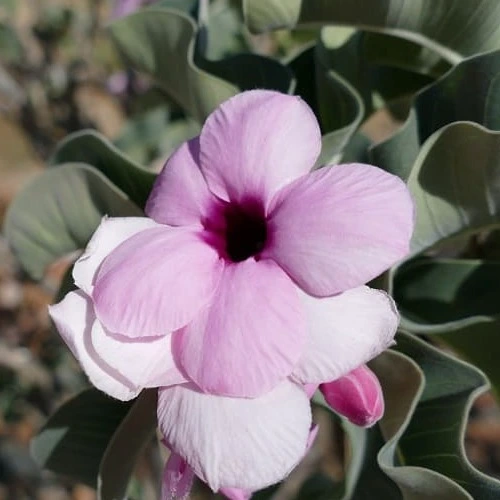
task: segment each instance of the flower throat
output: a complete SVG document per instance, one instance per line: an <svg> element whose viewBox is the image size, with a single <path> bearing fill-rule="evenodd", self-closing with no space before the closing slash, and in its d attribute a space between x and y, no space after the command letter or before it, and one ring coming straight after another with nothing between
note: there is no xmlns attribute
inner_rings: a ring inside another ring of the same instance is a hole
<svg viewBox="0 0 500 500"><path fill-rule="evenodd" d="M225 219L225 250L229 259L234 262L241 262L248 258L256 255L263 250L267 237L267 230L265 217L263 216L259 207L256 204L248 203L241 206L231 204L226 207L224 215Z"/></svg>

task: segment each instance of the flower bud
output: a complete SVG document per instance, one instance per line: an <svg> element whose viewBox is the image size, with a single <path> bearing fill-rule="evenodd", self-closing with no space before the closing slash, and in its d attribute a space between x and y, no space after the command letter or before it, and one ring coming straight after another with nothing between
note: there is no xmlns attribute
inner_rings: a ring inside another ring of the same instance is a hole
<svg viewBox="0 0 500 500"><path fill-rule="evenodd" d="M192 469L183 458L173 451L167 461L164 471L163 478L161 500L186 500L189 496L194 481L195 475Z"/></svg>
<svg viewBox="0 0 500 500"><path fill-rule="evenodd" d="M382 390L379 382L376 376L366 365L362 365L344 376L334 381L320 385L320 389L325 399L332 409L346 418L351 422L359 426L365 427L369 427L375 424L382 416L384 412L384 403Z"/></svg>

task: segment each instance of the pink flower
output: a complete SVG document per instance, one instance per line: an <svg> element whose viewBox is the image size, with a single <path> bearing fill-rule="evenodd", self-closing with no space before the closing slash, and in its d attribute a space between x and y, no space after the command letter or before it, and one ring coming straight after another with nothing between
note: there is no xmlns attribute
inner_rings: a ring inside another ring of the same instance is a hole
<svg viewBox="0 0 500 500"><path fill-rule="evenodd" d="M171 156L158 178L146 206L147 218L105 218L72 273L79 289L51 308L51 317L96 388L122 400L133 398L145 387L159 387L158 418L163 435L180 457L214 490L233 488L252 491L281 480L303 456L311 424L309 399L302 386L337 380L371 359L392 343L399 319L393 302L385 293L362 286L407 254L413 223L413 205L403 181L377 168L364 164L334 165L310 172L321 149L321 135L314 114L300 98L258 89L240 94L224 103L208 117L200 135L184 144Z"/></svg>

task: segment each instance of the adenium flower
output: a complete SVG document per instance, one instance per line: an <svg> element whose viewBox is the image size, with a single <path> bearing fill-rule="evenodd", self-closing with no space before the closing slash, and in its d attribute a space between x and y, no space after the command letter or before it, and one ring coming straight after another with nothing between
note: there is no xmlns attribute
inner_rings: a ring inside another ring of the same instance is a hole
<svg viewBox="0 0 500 500"><path fill-rule="evenodd" d="M311 171L321 149L321 134L314 114L300 98L258 89L240 94L223 103L208 118L199 136L185 143L170 157L156 182L146 206L144 218L105 218L74 267L73 276L78 288L49 310L58 328L92 382L99 389L120 400L131 399L146 387L158 387L158 423L164 437L179 460L169 467L167 477L178 469L177 484L186 485L184 463L214 490L250 492L282 480L304 455L312 423L307 390L345 377L392 344L399 317L391 297L363 285L406 255L413 224L413 205L403 181L375 167L362 164L334 165ZM340 410L349 412L349 405L343 404Z"/></svg>

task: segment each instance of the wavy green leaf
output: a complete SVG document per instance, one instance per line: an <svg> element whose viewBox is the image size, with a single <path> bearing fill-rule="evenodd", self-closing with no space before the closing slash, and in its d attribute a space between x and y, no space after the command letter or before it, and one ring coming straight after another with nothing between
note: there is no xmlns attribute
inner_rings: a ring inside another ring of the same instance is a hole
<svg viewBox="0 0 500 500"><path fill-rule="evenodd" d="M315 112L320 122L323 134L323 148L317 166L336 161L348 146L350 141L364 118L374 109L376 96L391 100L412 93L433 80L428 77L401 69L404 60L408 66L408 51L397 38L380 35L370 35L337 29L323 29L316 46L310 45L287 62L295 75L297 82L295 93L303 97ZM392 60L388 52L398 56ZM419 58L415 57L415 65Z"/></svg>
<svg viewBox="0 0 500 500"><path fill-rule="evenodd" d="M500 496L500 481L482 473L472 466L466 456L464 448L464 436L470 407L477 396L489 388L488 380L477 368L441 352L413 336L400 333L397 339L397 349L413 360L423 372L425 377L425 385L418 404L406 430L399 440L399 449L407 466L430 469L445 476L467 491L471 499L492 500ZM396 401L402 396L396 392L392 394ZM384 449L379 456L379 461L384 462ZM450 496L442 498L460 498Z"/></svg>
<svg viewBox="0 0 500 500"><path fill-rule="evenodd" d="M52 165L77 162L89 165L100 171L112 183L125 193L137 206L144 207L155 179L156 175L137 164L127 157L107 139L96 131L90 130L83 130L69 135L59 143L56 150L50 160Z"/></svg>
<svg viewBox="0 0 500 500"><path fill-rule="evenodd" d="M156 408L157 404L157 390L146 390L141 393L126 415L119 424L107 446L99 466L99 473L97 491L99 500L113 500L125 498L128 485L137 461L146 446L155 435L157 424Z"/></svg>
<svg viewBox="0 0 500 500"><path fill-rule="evenodd" d="M353 455L347 465L345 481L342 488L333 489L331 483L325 482L322 489L330 496L323 496L322 490L318 489L318 498L336 498L344 500L367 500L373 498L374 490L382 498L392 499L431 500L437 499L454 500L490 500L500 495L500 481L483 474L472 466L466 456L464 448L464 433L471 404L478 394L488 389L488 380L477 368L450 356L409 334L401 332L397 336L396 351L388 350L369 364L382 384L386 407L383 419L375 426L369 429L363 429L344 421L344 426L353 450Z"/></svg>
<svg viewBox="0 0 500 500"><path fill-rule="evenodd" d="M386 102L405 96L411 95L444 74L451 67L439 55L417 44L389 35L371 33L336 27L326 27L321 30L318 45L318 50L325 65L340 75L355 88L363 100L367 114L371 113L381 99Z"/></svg>
<svg viewBox="0 0 500 500"><path fill-rule="evenodd" d="M421 147L428 138L439 129L454 122L463 121L475 122L493 130L500 130L500 99L498 98L500 86L500 51L469 58L459 63L440 79L417 94L413 104L413 108L401 129L388 140L374 147L370 153L373 163L407 180Z"/></svg>
<svg viewBox="0 0 500 500"><path fill-rule="evenodd" d="M163 7L151 7L114 22L109 27L110 33L118 48L128 62L137 69L151 75L185 110L202 123L210 112L220 103L242 90L253 88L269 88L289 93L294 84L292 75L289 69L280 63L268 58L252 54L243 54L216 61L210 61L204 57L205 42L203 36L198 37L199 29L193 18L180 10Z"/></svg>
<svg viewBox="0 0 500 500"><path fill-rule="evenodd" d="M420 334L436 335L465 356L467 360L479 367L484 371L496 389L500 388L500 365L497 361L500 357L500 312L498 306L498 298L500 294L500 263L495 261L486 261L465 259L423 258L410 261L400 267L394 281L394 292L402 317L402 327L409 331Z"/></svg>
<svg viewBox="0 0 500 500"><path fill-rule="evenodd" d="M500 133L490 131L474 123L458 122L444 127L430 137L422 147L408 179L408 185L416 205L416 225L411 245L413 255L417 254L449 239L499 225L500 218Z"/></svg>
<svg viewBox="0 0 500 500"><path fill-rule="evenodd" d="M246 22L251 31L260 32L280 28L292 28L298 25L324 25L329 24L355 26L362 29L393 34L428 47L455 63L465 56L500 48L500 4L495 0L470 0L466 2L459 0L353 0L349 2L342 0L243 0L243 5Z"/></svg>
<svg viewBox="0 0 500 500"><path fill-rule="evenodd" d="M89 389L79 394L62 405L49 419L31 443L31 453L41 467L61 475L66 476L95 488L97 484L99 469L102 457L109 445L117 428L126 417L133 406L133 402L124 403L111 398L96 389Z"/></svg>
<svg viewBox="0 0 500 500"><path fill-rule="evenodd" d="M474 123L456 122L439 129L423 145L409 173L408 184L416 204L416 227L412 242L412 257L439 245L469 236L472 233L497 227L500 222L500 133L488 130ZM439 334L442 339L485 372L490 378L495 388L500 388L500 370L496 361L500 353L499 333L500 329L498 303L495 299L500 291L495 277L499 273L496 264L487 262L433 259L408 262L392 271L390 288L401 310L404 328L414 333ZM486 117L484 100L479 97L475 102L462 105L472 114ZM429 89L432 93L442 94L440 89L459 80L449 79L440 83L437 89ZM419 147L414 142L413 150Z"/></svg>
<svg viewBox="0 0 500 500"><path fill-rule="evenodd" d="M49 169L29 183L12 202L6 215L4 229L5 235L14 252L26 271L35 279L43 277L46 267L59 258L84 248L104 215L115 216L140 216L143 212L128 199L126 195L114 185L102 174L88 165L75 163L62 165L56 169Z"/></svg>
<svg viewBox="0 0 500 500"><path fill-rule="evenodd" d="M380 425L384 443L377 455L377 461L380 469L398 485L402 492L405 499L417 500L430 500L438 498L446 500L473 499L460 486L441 472L439 464L423 464L417 467L412 462L411 457L407 455L406 450L403 443L414 438L410 430L414 421L418 419L418 415L427 383L427 373L409 357L400 353L392 352L375 359L372 366L380 381L384 391L384 397L386 405L386 411ZM404 347L405 343L413 344L413 340L406 341L399 336L398 348ZM438 435L446 430L441 428L434 428ZM429 449L429 457L436 453L434 447ZM460 380L455 385L461 389ZM459 439L458 435L450 441ZM450 442L445 443L449 448Z"/></svg>

